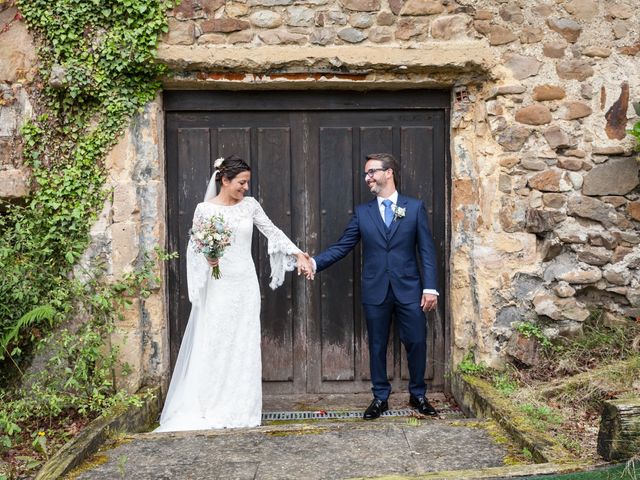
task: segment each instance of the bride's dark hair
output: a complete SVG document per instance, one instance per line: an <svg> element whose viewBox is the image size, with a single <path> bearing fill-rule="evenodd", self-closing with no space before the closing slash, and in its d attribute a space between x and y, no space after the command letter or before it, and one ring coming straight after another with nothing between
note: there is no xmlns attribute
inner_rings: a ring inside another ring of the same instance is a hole
<svg viewBox="0 0 640 480"><path fill-rule="evenodd" d="M241 158L235 155L227 156L222 163L218 168L219 173L218 174L216 180L221 182L223 176L229 180L233 180L236 176L242 172L247 171L251 171L250 166Z"/></svg>

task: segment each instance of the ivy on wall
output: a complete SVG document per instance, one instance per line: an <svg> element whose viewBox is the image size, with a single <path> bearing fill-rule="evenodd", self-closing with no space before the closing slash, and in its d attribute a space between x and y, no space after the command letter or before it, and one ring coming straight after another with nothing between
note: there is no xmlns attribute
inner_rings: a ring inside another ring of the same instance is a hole
<svg viewBox="0 0 640 480"><path fill-rule="evenodd" d="M106 200L104 158L126 126L130 118L155 96L160 86L158 79L165 71L165 67L154 60L158 36L167 31L166 11L174 5L166 0L18 0L17 5L27 24L39 42L39 81L42 85L35 101L37 116L22 128L24 163L32 169L32 192L23 204L0 203L0 358L15 362L38 341L46 330L69 316L77 299L78 289L72 278L72 268L87 247L89 228Z"/></svg>

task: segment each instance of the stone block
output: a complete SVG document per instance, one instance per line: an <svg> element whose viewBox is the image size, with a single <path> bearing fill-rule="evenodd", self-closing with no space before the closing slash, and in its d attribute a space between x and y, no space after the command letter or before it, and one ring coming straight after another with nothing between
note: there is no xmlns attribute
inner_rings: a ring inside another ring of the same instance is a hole
<svg viewBox="0 0 640 480"><path fill-rule="evenodd" d="M289 18L287 21L287 25L291 25L293 27L312 27L315 17L315 12L312 8L302 7L288 7L287 10L287 14Z"/></svg>
<svg viewBox="0 0 640 480"><path fill-rule="evenodd" d="M499 220L504 231L510 233L523 231L526 224L526 218L527 206L522 202L511 197L503 196L501 202L503 203L499 213Z"/></svg>
<svg viewBox="0 0 640 480"><path fill-rule="evenodd" d="M378 43L387 43L393 40L393 32L391 28L385 27L374 27L370 29L368 38L371 42Z"/></svg>
<svg viewBox="0 0 640 480"><path fill-rule="evenodd" d="M523 127L513 126L509 126L497 134L496 141L507 151L516 151L520 150L529 137L532 132L528 129Z"/></svg>
<svg viewBox="0 0 640 480"><path fill-rule="evenodd" d="M524 21L524 16L522 12L522 8L518 4L510 3L511 4L503 5L499 10L499 15L505 22L509 22L517 24L522 24Z"/></svg>
<svg viewBox="0 0 640 480"><path fill-rule="evenodd" d="M618 222L618 214L614 207L599 200L591 197L579 195L569 198L567 206L568 213L572 215L593 220L600 222L603 226L608 228L614 225Z"/></svg>
<svg viewBox="0 0 640 480"><path fill-rule="evenodd" d="M246 4L238 3L227 3L225 6L225 12L228 17L233 18L241 17L247 15L249 12L249 8Z"/></svg>
<svg viewBox="0 0 640 480"><path fill-rule="evenodd" d="M113 210L113 221L117 223L120 222L132 220L132 217L139 212L137 193L137 188L136 184L132 182L126 183L119 183L114 186L113 193L113 202L112 206Z"/></svg>
<svg viewBox="0 0 640 480"><path fill-rule="evenodd" d="M379 13L376 19L376 21L377 25L382 26L389 26L393 25L396 21L396 16L393 14L389 12L384 11Z"/></svg>
<svg viewBox="0 0 640 480"><path fill-rule="evenodd" d="M169 12L168 11L168 16L172 16L179 20L189 20L206 17L206 13L199 0L183 0L174 8Z"/></svg>
<svg viewBox="0 0 640 480"><path fill-rule="evenodd" d="M351 43L359 43L363 41L367 38L367 34L358 29L352 28L346 28L338 31L337 34L339 38L346 42Z"/></svg>
<svg viewBox="0 0 640 480"><path fill-rule="evenodd" d="M224 34L207 33L209 34L204 34L199 36L196 42L200 45L204 44L208 44L219 45L227 43L227 36ZM245 32L240 32L243 33ZM246 32L249 33L251 32Z"/></svg>
<svg viewBox="0 0 640 480"><path fill-rule="evenodd" d="M632 275L629 269L622 263L618 263L605 266L603 270L603 277L609 282L615 285L619 285L623 286L629 284L632 278Z"/></svg>
<svg viewBox="0 0 640 480"><path fill-rule="evenodd" d="M401 40L408 40L418 35L424 31L424 25L413 20L413 19L402 18L398 21L396 29L395 34L396 39Z"/></svg>
<svg viewBox="0 0 640 480"><path fill-rule="evenodd" d="M515 118L517 122L529 125L542 125L550 123L552 120L552 116L549 108L541 104L534 104L520 109L516 111Z"/></svg>
<svg viewBox="0 0 640 480"><path fill-rule="evenodd" d="M526 26L521 31L519 39L522 44L531 44L540 42L544 37L544 31L540 28L536 27Z"/></svg>
<svg viewBox="0 0 640 480"><path fill-rule="evenodd" d="M132 271L134 267L134 263L137 259L139 254L139 225L133 222L119 222L111 225L111 235L112 241L111 245L112 253L112 274L117 278L123 273Z"/></svg>
<svg viewBox="0 0 640 480"><path fill-rule="evenodd" d="M557 125L552 125L543 132L544 137L549 145L552 149L561 148L567 148L575 145L576 141L567 133L563 129Z"/></svg>
<svg viewBox="0 0 640 480"><path fill-rule="evenodd" d="M413 15L417 16L422 15L436 15L444 12L444 6L440 0L406 0L400 12L401 15Z"/></svg>
<svg viewBox="0 0 640 480"><path fill-rule="evenodd" d="M343 7L349 10L356 11L369 11L367 12L375 11L379 11L381 4L380 0L341 0Z"/></svg>
<svg viewBox="0 0 640 480"><path fill-rule="evenodd" d="M583 81L594 75L594 71L590 64L586 61L582 60L570 59L572 60L563 60L556 65L556 71L559 77L566 80L574 80Z"/></svg>
<svg viewBox="0 0 640 480"><path fill-rule="evenodd" d="M625 20L631 18L637 10L630 5L626 3L618 3L612 2L607 4L606 11L608 16L619 19Z"/></svg>
<svg viewBox="0 0 640 480"><path fill-rule="evenodd" d="M583 194L595 196L606 195L624 195L632 191L639 183L638 173L639 169L638 161L633 157L625 157L623 158L611 158L604 163L596 166L584 175Z"/></svg>
<svg viewBox="0 0 640 480"><path fill-rule="evenodd" d="M574 17L580 20L590 21L597 16L598 12L598 2L595 0L572 0L564 5L566 11Z"/></svg>
<svg viewBox="0 0 640 480"><path fill-rule="evenodd" d="M582 28L578 22L569 18L547 18L547 24L551 30L555 31L561 35L562 35L565 40L571 43L575 43L580 35Z"/></svg>
<svg viewBox="0 0 640 480"><path fill-rule="evenodd" d="M0 170L0 198L6 199L19 198L27 196L30 190L30 176L27 169L10 169L8 170Z"/></svg>
<svg viewBox="0 0 640 480"><path fill-rule="evenodd" d="M566 95L564 88L560 86L552 85L548 84L539 85L533 88L533 99L537 101L546 101L563 99Z"/></svg>
<svg viewBox="0 0 640 480"><path fill-rule="evenodd" d="M533 303L535 310L538 315L542 315L558 321L568 320L582 322L589 317L589 311L573 297L565 298L559 298L554 295L542 293L534 296Z"/></svg>
<svg viewBox="0 0 640 480"><path fill-rule="evenodd" d="M248 21L232 18L222 18L203 21L200 22L200 27L203 33L229 33L249 29L251 25Z"/></svg>
<svg viewBox="0 0 640 480"><path fill-rule="evenodd" d="M543 63L539 61L534 57L510 53L506 53L503 57L505 67L511 71L514 78L518 80L522 80L529 77L537 75Z"/></svg>
<svg viewBox="0 0 640 480"><path fill-rule="evenodd" d="M561 113L561 117L566 120L573 120L585 117L591 115L592 111L591 107L586 104L582 102L576 101L568 102L563 104Z"/></svg>
<svg viewBox="0 0 640 480"><path fill-rule="evenodd" d="M463 38L468 36L471 24L471 18L465 15L459 14L457 15L447 15L436 18L431 24L431 34L433 38L443 40L451 40Z"/></svg>
<svg viewBox="0 0 640 480"><path fill-rule="evenodd" d="M572 287L565 281L560 281L553 289L557 296L561 298L566 298L574 296L577 291Z"/></svg>
<svg viewBox="0 0 640 480"><path fill-rule="evenodd" d="M248 2L249 6L283 6L292 5L294 2L294 0L249 0Z"/></svg>
<svg viewBox="0 0 640 480"><path fill-rule="evenodd" d="M511 30L506 27L499 25L490 25L487 35L489 40L490 45L495 46L507 44L516 41L518 38Z"/></svg>
<svg viewBox="0 0 640 480"><path fill-rule="evenodd" d="M591 265L597 266L601 266L605 265L611 261L613 254L611 251L603 247L585 246L577 249L577 256L578 260Z"/></svg>
<svg viewBox="0 0 640 480"><path fill-rule="evenodd" d="M603 274L601 270L594 266L589 266L585 265L583 268L579 267L575 269L556 275L556 280L564 281L570 284L589 284L598 282L602 278Z"/></svg>
<svg viewBox="0 0 640 480"><path fill-rule="evenodd" d="M563 192L572 190L573 188L568 179L565 171L555 168L551 168L545 171L535 174L528 178L528 186L544 192Z"/></svg>
<svg viewBox="0 0 640 480"><path fill-rule="evenodd" d="M361 29L369 28L373 23L374 18L373 15L367 12L357 12L352 14L349 19L349 23L352 27L356 28Z"/></svg>
<svg viewBox="0 0 640 480"><path fill-rule="evenodd" d="M627 212L629 216L633 219L637 221L640 221L640 201L634 201L629 203L627 206Z"/></svg>
<svg viewBox="0 0 640 480"><path fill-rule="evenodd" d="M280 45L303 44L307 42L307 36L300 34L291 33L285 30L272 30L267 32L261 33L258 36L265 44L270 45Z"/></svg>
<svg viewBox="0 0 640 480"><path fill-rule="evenodd" d="M317 28L313 30L310 36L310 42L314 44L322 45L326 45L334 42L337 36L335 30L331 28ZM370 37L373 36L372 41L375 41L374 38L378 39L377 33L370 33Z"/></svg>
<svg viewBox="0 0 640 480"><path fill-rule="evenodd" d="M282 25L282 19L281 15L275 12L268 10L261 10L251 14L249 18L252 25L256 27L263 28L274 28L278 27Z"/></svg>
<svg viewBox="0 0 640 480"><path fill-rule="evenodd" d="M566 203L566 195L558 193L544 193L542 199L545 206L549 208L559 209L563 207Z"/></svg>
<svg viewBox="0 0 640 480"><path fill-rule="evenodd" d="M577 158L569 157L560 157L558 159L557 166L564 169L574 171L578 171L582 169L584 163L581 159Z"/></svg>
<svg viewBox="0 0 640 480"><path fill-rule="evenodd" d="M528 337L516 332L509 340L506 349L506 353L520 364L529 367L540 364L541 350L540 342L535 337L531 336Z"/></svg>
<svg viewBox="0 0 640 480"><path fill-rule="evenodd" d="M247 30L242 31L234 32L228 35L227 40L229 44L249 43L253 40L254 36L253 32Z"/></svg>
<svg viewBox="0 0 640 480"><path fill-rule="evenodd" d="M21 21L13 21L7 30L0 32L0 82L13 83L22 80L31 80L33 77L33 71L37 64L37 57L34 42L25 24ZM4 26L10 22L18 13L17 9L12 7L2 13L2 21L0 21L0 25Z"/></svg>
<svg viewBox="0 0 640 480"><path fill-rule="evenodd" d="M190 21L179 21L172 18L168 19L169 30L163 37L162 41L168 44L177 45L192 45L195 41L195 24Z"/></svg>
<svg viewBox="0 0 640 480"><path fill-rule="evenodd" d="M606 58L611 55L611 49L605 47L597 46L587 46L582 52L582 54L589 57L593 57Z"/></svg>
<svg viewBox="0 0 640 480"><path fill-rule="evenodd" d="M543 46L543 53L545 57L552 58L563 58L565 54L566 44L558 43L545 43Z"/></svg>

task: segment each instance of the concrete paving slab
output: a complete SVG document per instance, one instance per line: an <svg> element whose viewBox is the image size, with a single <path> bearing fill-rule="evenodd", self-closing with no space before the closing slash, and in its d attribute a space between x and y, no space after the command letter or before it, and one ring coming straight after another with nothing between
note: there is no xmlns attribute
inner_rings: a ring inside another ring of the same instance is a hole
<svg viewBox="0 0 640 480"><path fill-rule="evenodd" d="M479 421L468 423L460 420L428 419L417 422L403 418L391 418L372 421L345 421L335 422L321 421L290 425L270 425L248 429L132 435L129 441L99 454L106 456L106 462L78 475L77 479L112 479L123 478L135 480L168 479L310 479L338 479L392 475L415 475L442 470L473 469L502 466L507 446L497 444L484 428L478 428Z"/></svg>

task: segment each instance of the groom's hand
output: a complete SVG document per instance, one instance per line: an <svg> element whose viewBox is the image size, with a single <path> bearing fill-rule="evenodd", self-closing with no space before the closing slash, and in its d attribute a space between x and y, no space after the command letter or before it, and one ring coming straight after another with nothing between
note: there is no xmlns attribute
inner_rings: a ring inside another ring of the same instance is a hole
<svg viewBox="0 0 640 480"><path fill-rule="evenodd" d="M421 300L421 306L423 311L432 311L436 309L438 296L433 294L423 293Z"/></svg>
<svg viewBox="0 0 640 480"><path fill-rule="evenodd" d="M297 265L298 275L303 274L309 280L313 280L314 276L313 267L310 258L309 254L306 252L302 252L297 255Z"/></svg>

